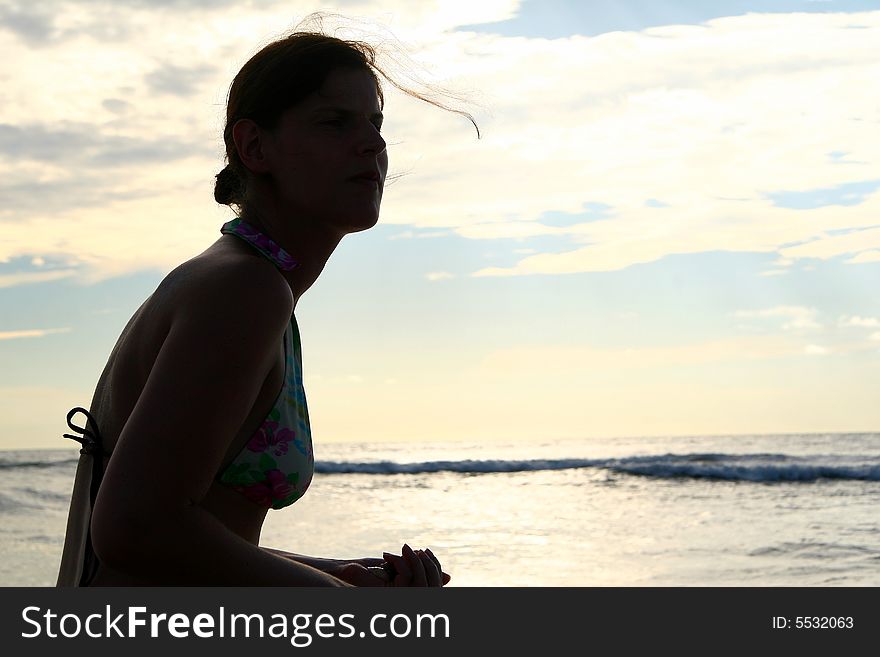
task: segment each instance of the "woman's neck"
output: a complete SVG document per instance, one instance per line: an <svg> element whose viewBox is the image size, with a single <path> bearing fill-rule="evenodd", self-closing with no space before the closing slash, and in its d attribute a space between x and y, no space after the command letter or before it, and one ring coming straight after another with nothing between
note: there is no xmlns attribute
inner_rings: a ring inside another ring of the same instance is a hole
<svg viewBox="0 0 880 657"><path fill-rule="evenodd" d="M241 218L267 236L289 253L298 265L289 271L278 271L286 280L293 294L295 303L311 286L322 272L329 258L338 245L344 235L324 228L317 222L291 217L281 220L273 219L276 215L252 210L241 214Z"/></svg>

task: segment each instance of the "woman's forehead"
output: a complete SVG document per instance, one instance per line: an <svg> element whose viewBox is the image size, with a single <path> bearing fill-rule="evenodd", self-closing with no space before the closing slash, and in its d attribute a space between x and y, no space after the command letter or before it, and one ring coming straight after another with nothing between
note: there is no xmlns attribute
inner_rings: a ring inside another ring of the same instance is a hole
<svg viewBox="0 0 880 657"><path fill-rule="evenodd" d="M342 103L378 109L380 104L377 83L373 75L367 71L356 69L337 69L329 74L321 88L305 100L313 107L324 104L330 104L334 105Z"/></svg>

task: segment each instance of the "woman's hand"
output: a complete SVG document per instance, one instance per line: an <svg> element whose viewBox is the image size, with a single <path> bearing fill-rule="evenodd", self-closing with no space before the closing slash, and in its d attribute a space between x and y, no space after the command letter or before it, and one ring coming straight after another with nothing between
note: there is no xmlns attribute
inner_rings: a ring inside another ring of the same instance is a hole
<svg viewBox="0 0 880 657"><path fill-rule="evenodd" d="M391 577L391 585L396 586L440 587L446 584L451 580L451 576L443 572L439 561L430 549L422 550L414 550L404 543L402 550L402 556L395 555L385 552L382 557L392 566L394 571Z"/></svg>
<svg viewBox="0 0 880 657"><path fill-rule="evenodd" d="M430 550L413 550L405 544L402 550L402 556L384 553L384 559L367 558L343 562L331 574L354 586L378 587L443 586L451 580L450 575L443 573L440 563Z"/></svg>
<svg viewBox="0 0 880 657"><path fill-rule="evenodd" d="M361 559L341 562L331 573L336 577L350 584L360 587L374 587L393 586L390 573L384 566L386 562L382 559L374 558Z"/></svg>

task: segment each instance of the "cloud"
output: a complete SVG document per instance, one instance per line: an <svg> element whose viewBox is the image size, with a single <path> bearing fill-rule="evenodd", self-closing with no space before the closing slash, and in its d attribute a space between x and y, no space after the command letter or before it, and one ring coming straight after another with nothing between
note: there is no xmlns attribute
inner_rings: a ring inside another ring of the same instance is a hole
<svg viewBox="0 0 880 657"><path fill-rule="evenodd" d="M0 274L0 288L7 288L21 285L50 282L72 277L79 273L74 269L68 269L66 270L57 270L42 272L20 272L8 274Z"/></svg>
<svg viewBox="0 0 880 657"><path fill-rule="evenodd" d="M13 179L0 182L0 194L6 203L0 207L0 218L19 221L35 216L57 215L79 209L111 204L120 201L134 201L155 195L156 190L142 189L126 189L118 183L125 181L117 176L103 177L80 170L74 170L58 179L36 180L23 175L12 175ZM7 257L37 246L32 236L29 242L21 243L20 249L6 254Z"/></svg>
<svg viewBox="0 0 880 657"><path fill-rule="evenodd" d="M122 42L136 34L135 21L127 21L134 10L153 15L163 11L170 11L182 14L194 11L202 13L213 10L222 10L241 3L236 0L55 0L51 3L36 3L25 0L5 0L0 6L0 27L14 34L30 47L42 48L82 36L86 36L101 42ZM275 3L265 0L264 7Z"/></svg>
<svg viewBox="0 0 880 657"><path fill-rule="evenodd" d="M189 67L178 66L170 63L165 63L145 76L145 81L152 92L186 97L194 95L198 90L200 86L209 82L215 77L219 70L215 67L205 64Z"/></svg>
<svg viewBox="0 0 880 657"><path fill-rule="evenodd" d="M216 157L210 143L174 136L135 136L115 134L110 130L83 123L66 123L55 125L34 123L20 125L0 124L0 195L4 201L0 209L0 218L19 221L32 217L59 216L79 208L104 207L122 201L137 201L159 194L169 194L182 184L174 175L165 175L172 180L164 184L157 184L163 172L192 158L213 161ZM212 164L202 170L206 186L210 180ZM27 251L36 244L19 244L20 251Z"/></svg>
<svg viewBox="0 0 880 657"><path fill-rule="evenodd" d="M856 264L867 263L880 262L880 250L870 250L859 253L851 259L847 260L847 264Z"/></svg>
<svg viewBox="0 0 880 657"><path fill-rule="evenodd" d="M208 146L184 142L175 137L135 137L97 130L93 124L72 123L58 126L48 126L44 124L30 124L20 125L0 124L0 162L5 160L7 164L19 164L23 161L39 161L61 166L78 166L99 168L149 164L190 157L196 154L205 156L212 155L213 151Z"/></svg>
<svg viewBox="0 0 880 657"><path fill-rule="evenodd" d="M739 318L787 318L790 320L782 324L782 329L788 331L796 331L822 328L822 325L817 322L815 318L818 313L817 309L797 306L779 306L777 307L760 310L744 310L736 311L733 316Z"/></svg>
<svg viewBox="0 0 880 657"><path fill-rule="evenodd" d="M755 318L756 317L800 317L813 316L818 312L814 309L800 306L779 306L777 307L759 310L741 310L734 313L735 317Z"/></svg>
<svg viewBox="0 0 880 657"><path fill-rule="evenodd" d="M849 182L834 187L794 192L773 192L767 195L776 206L794 209L809 209L827 206L847 206L861 204L872 194L880 188L880 181L876 180Z"/></svg>
<svg viewBox="0 0 880 657"><path fill-rule="evenodd" d="M486 240L499 239L524 239L547 235L564 235L568 233L564 228L549 226L539 222L525 221L506 221L508 222L480 223L460 227L455 230L457 234L465 238Z"/></svg>
<svg viewBox="0 0 880 657"><path fill-rule="evenodd" d="M857 327L880 328L880 319L874 318L855 316L844 316L839 320L839 325L843 327Z"/></svg>
<svg viewBox="0 0 880 657"><path fill-rule="evenodd" d="M410 230L406 230L388 237L389 240L406 239L411 239L416 237L415 231Z"/></svg>
<svg viewBox="0 0 880 657"><path fill-rule="evenodd" d="M857 237L835 236L833 230L875 226L880 196L871 184L880 140L876 128L876 95L863 91L874 87L870 52L879 54L880 11L858 17L871 26L857 48L845 26L852 19L839 15L752 15L711 21L703 29L673 30L661 41L643 34L617 33L594 39L577 38L548 40L453 35L444 54L454 58L452 50L471 51L475 71L460 74L489 97L497 119L485 126L485 140L475 145L447 130L450 144L431 162L425 156L421 166L434 166L431 186L419 186L422 208L405 212L407 220L421 225L448 226L470 239L525 238L549 234L568 237L572 248L529 256L510 266L489 266L474 273L479 277L612 271L671 255L715 251L777 253L791 261L809 257L826 258L880 246L880 234L863 231ZM551 198L555 211L575 214L587 199L609 205L614 215L603 220L549 227L539 221ZM779 188L809 195L809 190L832 190L843 205L805 204L799 209L774 204L772 196ZM473 164L480 185L469 185L451 170L465 159ZM826 156L830 152L847 153L856 163L844 168ZM646 205L644 198L664 200Z"/></svg>
<svg viewBox="0 0 880 657"><path fill-rule="evenodd" d="M803 317L795 317L792 321L784 323L782 326L783 330L786 330L819 329L823 326L815 321L812 316L805 316Z"/></svg>
<svg viewBox="0 0 880 657"><path fill-rule="evenodd" d="M406 230L388 237L389 240L423 238L431 238L446 237L450 236L450 231L436 231L432 230L422 231Z"/></svg>
<svg viewBox="0 0 880 657"><path fill-rule="evenodd" d="M31 2L0 4L0 27L17 35L28 43L39 44L47 42L54 31L53 12L47 10L45 6L41 7Z"/></svg>
<svg viewBox="0 0 880 657"><path fill-rule="evenodd" d="M43 337L52 334L69 332L71 328L56 328L54 329L38 329L11 331L0 331L0 341L5 340L38 337Z"/></svg>
<svg viewBox="0 0 880 657"><path fill-rule="evenodd" d="M477 112L484 138L478 142L466 120L388 89L386 113L393 169L411 173L385 193L382 222L401 227L401 237L451 233L479 240L553 238L552 244L520 244L533 249L508 266L509 247L502 262L489 260L475 275L498 276L613 271L673 255L725 251L774 254L790 261L845 256L850 264L880 259L880 191L859 190L861 203L796 209L774 205L771 195L781 190L799 193L875 180L879 143L875 63L880 54L880 12L741 16L714 20L699 28L666 28L648 33L619 32L595 38L534 39L449 31L456 25L510 18L521 4L515 1L398 3L390 0L369 5L369 12L392 12L391 30L412 47L411 56L435 79L475 100L457 105ZM210 181L221 165L224 101L232 76L261 43L266 43L312 9L305 1L252 7L233 2L126 3L61 2L50 19L35 3L7 2L2 10L50 36L38 51L17 39L0 39L0 76L4 81L4 122L0 134L0 182L5 221L39 221L64 239L105 229L113 215L150 220L154 233L174 231L184 217L215 212ZM97 242L89 262L108 273L150 263L164 266L171 253L182 254L132 228L133 234ZM138 35L136 39L100 41L78 38L110 18ZM2 244L0 256L40 252L32 232L21 230ZM587 202L608 210L578 221ZM548 212L571 217L557 225L542 223ZM139 243L138 255L127 266L121 252ZM846 154L846 167L828 153ZM847 29L855 20L866 29Z"/></svg>
<svg viewBox="0 0 880 657"><path fill-rule="evenodd" d="M721 2L707 2L703 0L681 0L659 3L655 0L591 0L587 2L568 2L564 0L545 0L541 2L524 2L514 17L484 25L463 25L460 29L475 30L511 36L527 36L549 38L558 38L580 35L596 36L612 32L645 30L661 39L669 27L698 26L711 19L755 12L770 13L843 11L850 12L874 9L873 0L748 0L725 0Z"/></svg>
<svg viewBox="0 0 880 657"><path fill-rule="evenodd" d="M803 244L779 249L780 254L788 258L818 258L825 259L868 251L872 251L880 246L880 227L871 227L838 235L831 235L827 233L821 233L814 236ZM869 256L857 262L868 262L873 261L873 257ZM857 256L848 262L856 260Z"/></svg>
<svg viewBox="0 0 880 657"><path fill-rule="evenodd" d="M430 272L425 274L425 277L430 281L435 281L446 280L454 278L454 275L448 272Z"/></svg>
<svg viewBox="0 0 880 657"><path fill-rule="evenodd" d="M132 108L131 104L124 100L113 98L106 98L102 103L102 107L115 114L123 114Z"/></svg>
<svg viewBox="0 0 880 657"><path fill-rule="evenodd" d="M24 0L6 0L0 7L0 30L6 30L17 36L23 43L32 48L44 49L83 35L104 43L118 43L130 37L132 33L126 21L121 20L120 3L106 2L86 2L57 1L51 3L35 3Z"/></svg>
<svg viewBox="0 0 880 657"><path fill-rule="evenodd" d="M681 368L685 366L724 362L757 361L791 357L803 353L803 347L782 337L765 336L759 337L724 339L686 345L665 347L599 348L588 346L521 346L497 350L488 355L482 362L480 368L483 372L503 376L519 370L535 370L547 375L597 370Z"/></svg>
<svg viewBox="0 0 880 657"><path fill-rule="evenodd" d="M660 208L669 207L669 205L663 202L656 199L649 199L645 201L645 207Z"/></svg>
<svg viewBox="0 0 880 657"><path fill-rule="evenodd" d="M223 9L237 4L241 4L239 0L112 0L112 4L119 6L127 6L141 8L156 8L158 7L185 10L202 10ZM108 0L89 0L95 4L108 4ZM268 0L263 3L267 6L278 3L280 0L273 1Z"/></svg>

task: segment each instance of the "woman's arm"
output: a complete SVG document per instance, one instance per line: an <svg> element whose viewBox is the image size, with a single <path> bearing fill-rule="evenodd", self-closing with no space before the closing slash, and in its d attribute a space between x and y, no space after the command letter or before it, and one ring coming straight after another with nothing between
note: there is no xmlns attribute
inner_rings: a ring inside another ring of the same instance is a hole
<svg viewBox="0 0 880 657"><path fill-rule="evenodd" d="M149 583L187 585L223 585L346 586L344 582L318 569L269 554L230 531L217 518L199 506L220 469L229 445L246 419L273 364L294 303L288 285L268 263L254 260L232 268L215 268L180 291L181 302L146 383L120 435L99 492L92 519L92 540L98 558L110 567Z"/></svg>
<svg viewBox="0 0 880 657"><path fill-rule="evenodd" d="M127 534L120 545L101 539L95 541L95 550L101 560L114 569L134 576L152 585L215 586L317 586L346 587L352 584L309 565L288 560L264 551L231 532L213 515L196 506L192 506L164 522L144 524L142 530L125 531L125 525L120 525L118 535Z"/></svg>
<svg viewBox="0 0 880 657"><path fill-rule="evenodd" d="M451 576L443 572L440 563L430 550L412 550L408 545L404 545L401 556L385 553L383 558L339 559L330 559L296 554L272 548L263 547L262 549L277 556L316 568L356 586L443 586L451 580ZM423 581L418 578L421 571Z"/></svg>
<svg viewBox="0 0 880 657"><path fill-rule="evenodd" d="M362 560L349 560L328 558L314 557L296 554L277 549L260 546L264 551L282 558L304 564L329 574L333 574L346 564L352 562L359 562ZM383 559L376 559L376 565L381 565Z"/></svg>

